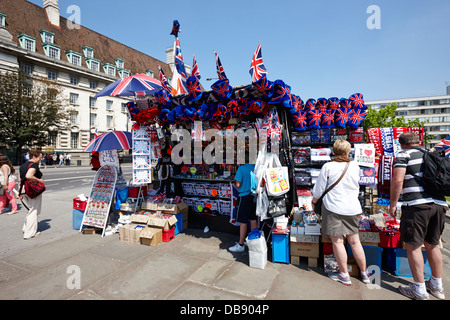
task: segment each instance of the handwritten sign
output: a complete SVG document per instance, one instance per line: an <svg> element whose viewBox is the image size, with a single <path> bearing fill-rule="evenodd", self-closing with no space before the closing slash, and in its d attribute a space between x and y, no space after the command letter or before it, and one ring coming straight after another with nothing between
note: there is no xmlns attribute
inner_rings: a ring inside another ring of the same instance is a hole
<svg viewBox="0 0 450 320"><path fill-rule="evenodd" d="M118 155L117 150L106 150L104 151L100 151L99 154L99 158L100 164L102 167L108 165L115 166L113 167L119 168L119 159Z"/></svg>

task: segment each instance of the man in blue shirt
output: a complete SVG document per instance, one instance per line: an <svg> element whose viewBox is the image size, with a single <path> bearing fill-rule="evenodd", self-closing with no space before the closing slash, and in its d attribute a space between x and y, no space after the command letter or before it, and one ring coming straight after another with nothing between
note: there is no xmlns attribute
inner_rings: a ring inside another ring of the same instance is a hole
<svg viewBox="0 0 450 320"><path fill-rule="evenodd" d="M254 173L255 165L253 164L244 164L238 168L235 178L235 184L238 189L239 195L237 207L237 220L240 224L240 236L239 241L233 246L229 248L229 251L234 252L244 252L245 248L244 244L247 233L247 223L250 221L251 230L257 228L256 211L256 193L255 193L257 181L256 177Z"/></svg>

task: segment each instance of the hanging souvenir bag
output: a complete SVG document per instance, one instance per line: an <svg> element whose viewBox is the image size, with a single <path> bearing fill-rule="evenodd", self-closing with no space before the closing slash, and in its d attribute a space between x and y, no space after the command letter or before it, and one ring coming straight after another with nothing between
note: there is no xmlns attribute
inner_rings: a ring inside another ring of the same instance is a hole
<svg viewBox="0 0 450 320"><path fill-rule="evenodd" d="M267 155L266 160L267 161L264 176L268 196L279 196L284 194L288 192L290 187L289 180L288 167L281 166L280 160L276 154L271 153Z"/></svg>

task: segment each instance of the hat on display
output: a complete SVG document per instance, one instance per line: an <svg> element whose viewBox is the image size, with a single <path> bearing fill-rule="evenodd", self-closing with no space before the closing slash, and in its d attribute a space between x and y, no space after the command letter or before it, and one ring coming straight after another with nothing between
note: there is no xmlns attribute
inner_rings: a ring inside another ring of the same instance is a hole
<svg viewBox="0 0 450 320"><path fill-rule="evenodd" d="M322 117L321 128L334 128L335 126L335 114L336 110L334 109L330 109L328 110L324 110L322 114Z"/></svg>
<svg viewBox="0 0 450 320"><path fill-rule="evenodd" d="M197 112L198 118L201 121L207 120L207 116L206 115L208 108L209 107L205 104L202 104L198 110Z"/></svg>
<svg viewBox="0 0 450 320"><path fill-rule="evenodd" d="M208 108L206 112L206 116L207 120L214 121L218 120L221 114L220 109L219 109L217 104L211 104Z"/></svg>
<svg viewBox="0 0 450 320"><path fill-rule="evenodd" d="M359 127L360 127L367 115L367 111L362 108L356 108L352 110L352 114L349 120L348 121L348 126L352 127L352 128L356 129Z"/></svg>
<svg viewBox="0 0 450 320"><path fill-rule="evenodd" d="M307 116L308 128L311 129L320 129L321 127L322 115L322 111L318 109L312 109L307 112Z"/></svg>
<svg viewBox="0 0 450 320"><path fill-rule="evenodd" d="M314 99L308 99L305 105L305 110L312 110L316 108L316 100Z"/></svg>
<svg viewBox="0 0 450 320"><path fill-rule="evenodd" d="M303 110L304 106L304 102L299 96L293 95L292 94L293 106L296 110Z"/></svg>
<svg viewBox="0 0 450 320"><path fill-rule="evenodd" d="M266 74L262 74L264 75L258 80L254 82L253 81L253 86L255 86L258 90L260 92L263 94L265 99L269 99L272 97L274 90L274 86L273 82L268 80Z"/></svg>
<svg viewBox="0 0 450 320"><path fill-rule="evenodd" d="M168 124L176 124L176 110L174 109L170 111L167 116L167 120Z"/></svg>
<svg viewBox="0 0 450 320"><path fill-rule="evenodd" d="M349 99L343 98L341 98L339 102L340 107L349 108L353 107L352 106Z"/></svg>
<svg viewBox="0 0 450 320"><path fill-rule="evenodd" d="M316 107L317 109L322 110L322 111L327 109L328 107L328 99L324 98L320 98L317 100Z"/></svg>
<svg viewBox="0 0 450 320"><path fill-rule="evenodd" d="M171 97L164 88L154 94L154 97L158 105L162 107L169 107L171 104Z"/></svg>
<svg viewBox="0 0 450 320"><path fill-rule="evenodd" d="M227 105L227 109L229 110L230 114L230 118L234 117L238 117L240 112L239 110L240 110L238 103L236 100L230 100Z"/></svg>
<svg viewBox="0 0 450 320"><path fill-rule="evenodd" d="M347 124L353 113L353 110L349 108L341 107L337 109L336 108L335 117L335 126L338 127L345 128Z"/></svg>
<svg viewBox="0 0 450 320"><path fill-rule="evenodd" d="M160 114L159 117L159 122L160 124L164 124L167 123L168 119L168 115L170 111L169 109L162 109Z"/></svg>
<svg viewBox="0 0 450 320"><path fill-rule="evenodd" d="M328 99L328 105L329 109L337 109L339 106L339 98L335 97L332 97Z"/></svg>
<svg viewBox="0 0 450 320"><path fill-rule="evenodd" d="M211 87L213 90L215 97L220 101L221 101L229 99L233 91L233 90L229 83L229 80L225 78L226 79L221 79L214 83Z"/></svg>
<svg viewBox="0 0 450 320"><path fill-rule="evenodd" d="M187 106L184 111L185 117L187 120L191 121L195 121L197 118L197 109L193 106Z"/></svg>
<svg viewBox="0 0 450 320"><path fill-rule="evenodd" d="M367 109L367 107L365 105L363 95L360 93L355 93L349 97L349 99L353 108L358 108Z"/></svg>
<svg viewBox="0 0 450 320"><path fill-rule="evenodd" d="M200 86L200 83L198 78L194 76L190 76L186 81L186 85L188 90L188 95L187 97L188 101L196 101L200 99L201 99L203 92Z"/></svg>
<svg viewBox="0 0 450 320"><path fill-rule="evenodd" d="M135 117L138 115L139 111L134 102L132 101L126 104L127 109L129 110L130 116L132 121L134 121Z"/></svg>
<svg viewBox="0 0 450 320"><path fill-rule="evenodd" d="M291 110L291 114L293 123L294 129L298 131L304 131L308 128L307 121L307 111L299 110Z"/></svg>
<svg viewBox="0 0 450 320"><path fill-rule="evenodd" d="M271 104L284 104L282 105L288 108L292 107L291 103L290 90L291 90L290 86L286 85L282 80L276 80L273 85L274 89L274 91L271 98L269 102Z"/></svg>

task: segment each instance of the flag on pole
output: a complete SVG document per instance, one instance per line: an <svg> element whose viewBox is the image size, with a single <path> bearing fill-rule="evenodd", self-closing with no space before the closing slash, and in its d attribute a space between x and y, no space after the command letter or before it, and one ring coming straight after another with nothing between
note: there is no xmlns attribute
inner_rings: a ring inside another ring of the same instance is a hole
<svg viewBox="0 0 450 320"><path fill-rule="evenodd" d="M216 68L219 79L227 79L227 77L224 71L222 64L218 55L217 52L214 51L216 60Z"/></svg>
<svg viewBox="0 0 450 320"><path fill-rule="evenodd" d="M173 89L172 92L177 92L174 94L180 94L187 93L187 89L186 85L187 75L185 67L181 50L180 43L178 38L176 37L174 47L174 62L175 66L173 74L172 85Z"/></svg>
<svg viewBox="0 0 450 320"><path fill-rule="evenodd" d="M167 79L160 65L158 65L160 81L165 90L169 93L173 92L172 91L172 88Z"/></svg>
<svg viewBox="0 0 450 320"><path fill-rule="evenodd" d="M263 75L264 74L268 74L268 72L263 62L262 55L261 46L260 42L253 56L249 72L252 77L252 82L255 82L260 79Z"/></svg>
<svg viewBox="0 0 450 320"><path fill-rule="evenodd" d="M193 57L193 64L191 74L191 76L193 76L197 78L199 80L201 79L201 75L199 69L196 59L195 54Z"/></svg>
<svg viewBox="0 0 450 320"><path fill-rule="evenodd" d="M171 31L170 35L174 35L177 39L178 36L179 31L180 33L179 27L180 29L180 25L178 21L176 20L174 20L173 23L172 31Z"/></svg>

